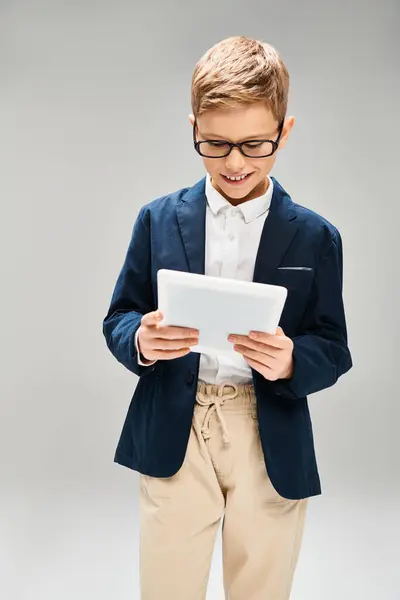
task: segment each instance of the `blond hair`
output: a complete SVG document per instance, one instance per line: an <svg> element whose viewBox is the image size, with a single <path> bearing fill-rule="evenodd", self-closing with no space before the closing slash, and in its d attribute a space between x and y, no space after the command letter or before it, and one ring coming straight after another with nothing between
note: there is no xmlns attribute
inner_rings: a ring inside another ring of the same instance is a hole
<svg viewBox="0 0 400 600"><path fill-rule="evenodd" d="M285 116L287 108L289 85L289 73L280 55L275 48L268 44L242 36L234 36L220 41L208 50L201 58L196 65L192 76L191 97L191 102L193 114L197 118L206 111L218 108L230 108L239 105L249 105L263 100L279 124Z"/></svg>

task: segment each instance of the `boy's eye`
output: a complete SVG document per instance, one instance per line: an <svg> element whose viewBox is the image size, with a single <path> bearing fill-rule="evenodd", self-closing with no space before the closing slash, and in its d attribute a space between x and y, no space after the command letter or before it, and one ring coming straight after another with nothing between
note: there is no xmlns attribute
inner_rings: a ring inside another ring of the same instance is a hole
<svg viewBox="0 0 400 600"><path fill-rule="evenodd" d="M252 148L257 148L263 145L262 141L258 142L252 142L244 143L244 146L251 149ZM208 141L208 145L215 147L227 146L228 145L226 142L222 141Z"/></svg>
<svg viewBox="0 0 400 600"><path fill-rule="evenodd" d="M252 142L248 143L245 143L244 146L250 149L255 148L261 147L263 144L263 142Z"/></svg>

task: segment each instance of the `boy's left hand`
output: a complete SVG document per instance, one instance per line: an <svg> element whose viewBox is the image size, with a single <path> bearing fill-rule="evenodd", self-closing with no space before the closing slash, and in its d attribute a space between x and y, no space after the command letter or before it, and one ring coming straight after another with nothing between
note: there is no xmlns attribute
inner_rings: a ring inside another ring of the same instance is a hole
<svg viewBox="0 0 400 600"><path fill-rule="evenodd" d="M237 335L229 335L228 340L235 344L234 349L241 354L251 368L259 372L266 379L272 381L279 379L289 379L293 373L293 352L294 344L292 340L285 335L281 327L278 327L275 335L259 332L251 332L249 336Z"/></svg>

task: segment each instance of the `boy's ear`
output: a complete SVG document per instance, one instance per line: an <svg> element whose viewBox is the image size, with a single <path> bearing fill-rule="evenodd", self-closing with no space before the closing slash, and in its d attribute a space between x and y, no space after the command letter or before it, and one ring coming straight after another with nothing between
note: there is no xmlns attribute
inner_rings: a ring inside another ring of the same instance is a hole
<svg viewBox="0 0 400 600"><path fill-rule="evenodd" d="M189 120L191 124L192 128L193 127L195 119L194 115L192 114L189 115Z"/></svg>
<svg viewBox="0 0 400 600"><path fill-rule="evenodd" d="M289 135L294 125L295 121L294 117L292 116L287 118L283 129L283 134L280 141L278 150L280 150L284 148L288 140Z"/></svg>
<svg viewBox="0 0 400 600"><path fill-rule="evenodd" d="M291 116L287 118L284 127L283 138L286 139L288 138L291 131L293 127L295 122L295 118L292 116Z"/></svg>

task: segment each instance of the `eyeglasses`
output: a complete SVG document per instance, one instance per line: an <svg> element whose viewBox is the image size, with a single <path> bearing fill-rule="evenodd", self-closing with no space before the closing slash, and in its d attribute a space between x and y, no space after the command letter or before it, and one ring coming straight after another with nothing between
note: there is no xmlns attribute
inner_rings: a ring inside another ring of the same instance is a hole
<svg viewBox="0 0 400 600"><path fill-rule="evenodd" d="M193 140L195 149L201 156L209 158L220 158L228 156L234 147L238 147L241 153L245 156L251 158L263 158L273 155L277 150L282 133L285 118L283 118L279 127L279 133L276 140L248 140L238 143L234 143L223 140L206 140L196 141L196 130L197 124L195 120L193 127Z"/></svg>

